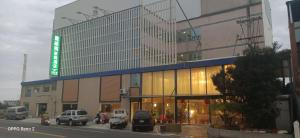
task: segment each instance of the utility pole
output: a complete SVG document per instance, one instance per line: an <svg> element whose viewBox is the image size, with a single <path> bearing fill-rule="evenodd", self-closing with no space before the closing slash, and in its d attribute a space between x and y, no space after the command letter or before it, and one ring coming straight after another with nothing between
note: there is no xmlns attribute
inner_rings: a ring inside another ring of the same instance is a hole
<svg viewBox="0 0 300 138"><path fill-rule="evenodd" d="M24 54L24 58L23 67L22 78L22 82L26 81L26 74L27 60L27 54Z"/></svg>
<svg viewBox="0 0 300 138"><path fill-rule="evenodd" d="M237 20L237 24L239 24L241 28L241 34L238 34L236 40L236 42L233 53L233 56L235 56L235 51L237 43L239 42L243 44L245 42L248 47L248 48L252 49L257 46L259 39L263 37L260 26L261 24L262 17L260 16L252 16L251 13L250 9L252 4L251 1L252 0L248 0L248 4L246 8L246 17L241 19Z"/></svg>

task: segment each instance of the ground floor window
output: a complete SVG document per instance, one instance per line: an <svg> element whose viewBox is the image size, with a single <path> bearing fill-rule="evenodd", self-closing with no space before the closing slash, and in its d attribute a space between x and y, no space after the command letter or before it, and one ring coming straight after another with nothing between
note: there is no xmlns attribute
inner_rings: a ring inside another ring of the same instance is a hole
<svg viewBox="0 0 300 138"><path fill-rule="evenodd" d="M139 105L141 105L140 109L143 110L151 112L153 117L157 123L169 123L192 124L209 124L210 120L210 111L209 107L211 99L195 99L183 98L179 98L171 97L150 97L148 98L141 98L140 101L131 101L131 119L133 115L139 108ZM218 116L215 114L213 114L214 121L218 121Z"/></svg>
<svg viewBox="0 0 300 138"><path fill-rule="evenodd" d="M121 107L120 103L114 103L112 104L101 104L101 112L108 112L109 113L116 109L119 109Z"/></svg>
<svg viewBox="0 0 300 138"><path fill-rule="evenodd" d="M77 110L77 106L78 108L77 104L63 104L63 112L67 110Z"/></svg>

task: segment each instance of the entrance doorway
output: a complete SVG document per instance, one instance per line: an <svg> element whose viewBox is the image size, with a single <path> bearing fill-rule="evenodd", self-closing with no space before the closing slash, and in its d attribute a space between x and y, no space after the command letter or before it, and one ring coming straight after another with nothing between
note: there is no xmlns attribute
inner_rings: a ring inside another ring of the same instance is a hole
<svg viewBox="0 0 300 138"><path fill-rule="evenodd" d="M46 113L47 109L47 104L45 103L40 103L38 104L37 105L37 116L39 117L45 113Z"/></svg>
<svg viewBox="0 0 300 138"><path fill-rule="evenodd" d="M130 115L130 120L132 120L134 113L139 110L139 102L131 102L130 108L131 106Z"/></svg>
<svg viewBox="0 0 300 138"><path fill-rule="evenodd" d="M181 99L177 100L177 109L178 123L187 124L208 124L209 122L209 107L208 109L209 104L204 101L206 100L196 100L184 99Z"/></svg>

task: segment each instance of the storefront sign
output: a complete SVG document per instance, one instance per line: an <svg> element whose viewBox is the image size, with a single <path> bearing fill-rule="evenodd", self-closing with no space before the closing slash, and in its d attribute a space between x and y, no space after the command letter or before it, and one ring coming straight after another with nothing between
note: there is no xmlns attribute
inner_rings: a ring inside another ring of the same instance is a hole
<svg viewBox="0 0 300 138"><path fill-rule="evenodd" d="M58 76L59 74L59 68L60 56L60 52L61 38L60 36L54 35L53 38L52 42L51 59L50 74L52 76Z"/></svg>

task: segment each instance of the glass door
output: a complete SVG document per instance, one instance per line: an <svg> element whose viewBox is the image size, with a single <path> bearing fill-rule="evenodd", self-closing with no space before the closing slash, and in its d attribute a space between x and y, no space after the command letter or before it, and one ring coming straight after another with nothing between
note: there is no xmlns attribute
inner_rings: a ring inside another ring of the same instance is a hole
<svg viewBox="0 0 300 138"><path fill-rule="evenodd" d="M134 113L139 110L139 102L131 102L131 106L130 115L130 120L132 120Z"/></svg>

